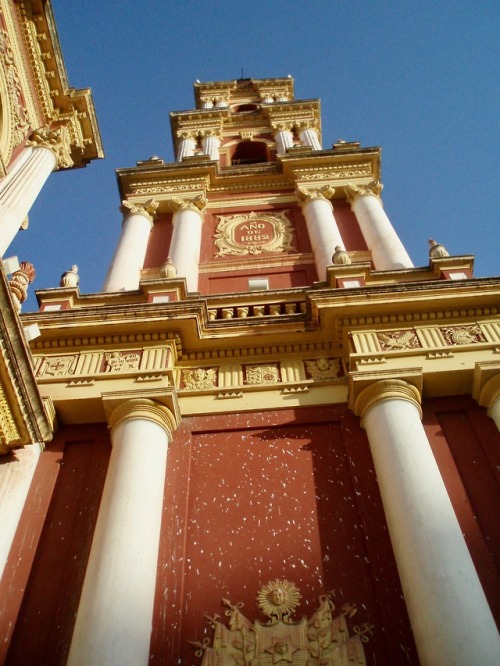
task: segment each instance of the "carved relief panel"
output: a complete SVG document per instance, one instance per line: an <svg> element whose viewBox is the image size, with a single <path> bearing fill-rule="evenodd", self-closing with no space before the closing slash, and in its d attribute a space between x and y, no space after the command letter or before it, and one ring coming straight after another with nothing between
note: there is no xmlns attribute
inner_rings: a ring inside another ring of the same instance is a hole
<svg viewBox="0 0 500 666"><path fill-rule="evenodd" d="M227 216L218 216L219 220L214 237L216 250L214 257L220 257L228 255L243 255L294 251L293 236L293 228L286 211L269 213L259 213L255 212L238 214Z"/></svg>

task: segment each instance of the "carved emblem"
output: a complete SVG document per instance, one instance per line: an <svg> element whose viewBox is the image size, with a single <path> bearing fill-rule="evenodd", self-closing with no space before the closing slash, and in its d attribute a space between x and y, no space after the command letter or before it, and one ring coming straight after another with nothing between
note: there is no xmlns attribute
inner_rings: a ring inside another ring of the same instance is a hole
<svg viewBox="0 0 500 666"><path fill-rule="evenodd" d="M137 352L129 352L125 353L117 351L113 352L105 353L105 372L110 373L114 373L122 371L134 370L138 369L140 360L140 354Z"/></svg>
<svg viewBox="0 0 500 666"><path fill-rule="evenodd" d="M278 367L275 365L268 365L264 366L246 366L246 384L271 384L280 382Z"/></svg>
<svg viewBox="0 0 500 666"><path fill-rule="evenodd" d="M468 326L464 326L452 327L444 329L440 329L448 345L462 345L479 343L486 341L479 326L477 325L472 325Z"/></svg>
<svg viewBox="0 0 500 666"><path fill-rule="evenodd" d="M394 331L386 333L378 333L377 336L382 350L414 349L421 347L420 343L416 334L413 330L402 331Z"/></svg>
<svg viewBox="0 0 500 666"><path fill-rule="evenodd" d="M182 371L184 383L184 387L191 389L210 389L216 386L217 371L216 368L206 369L197 368L199 369L192 370L186 369Z"/></svg>
<svg viewBox="0 0 500 666"><path fill-rule="evenodd" d="M266 252L276 252L293 251L293 232L291 223L285 211L273 213L258 213L254 212L227 216L218 216L219 220L214 237L217 250L215 257L234 255L260 254Z"/></svg>
<svg viewBox="0 0 500 666"><path fill-rule="evenodd" d="M339 359L333 359L321 358L319 359L305 362L307 373L311 376L314 381L320 381L338 378L339 377L341 368Z"/></svg>
<svg viewBox="0 0 500 666"><path fill-rule="evenodd" d="M277 579L263 586L257 596L258 606L269 619L265 624L257 620L253 624L240 612L243 606L241 602L234 605L227 599L222 599L229 627L222 623L219 616L206 617L214 630L213 645L207 637L203 643L193 641L197 657L203 657L201 666L286 666L339 666L366 665L363 643L369 640L373 627L367 623L353 627L353 636L349 635L348 620L358 612L354 604L344 604L338 615L334 616L333 592L320 597L320 606L310 619L304 617L299 621L293 621L292 616L300 601L301 596L296 586L288 581Z"/></svg>
<svg viewBox="0 0 500 666"><path fill-rule="evenodd" d="M77 359L76 355L55 357L46 359L45 363L42 367L40 374L42 376L51 376L53 377L69 375L73 374L75 369Z"/></svg>

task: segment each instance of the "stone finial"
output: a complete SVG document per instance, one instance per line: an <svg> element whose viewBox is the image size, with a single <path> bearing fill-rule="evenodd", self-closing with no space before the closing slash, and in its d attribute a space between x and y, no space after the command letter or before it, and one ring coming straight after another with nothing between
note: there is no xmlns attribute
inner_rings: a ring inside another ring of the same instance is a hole
<svg viewBox="0 0 500 666"><path fill-rule="evenodd" d="M19 313L21 310L21 305L27 298L28 285L35 279L36 275L34 266L29 262L21 262L19 270L13 273L9 282L15 306Z"/></svg>
<svg viewBox="0 0 500 666"><path fill-rule="evenodd" d="M61 276L60 283L59 287L66 288L77 287L79 283L78 269L78 265L73 265L70 270L64 272Z"/></svg>
<svg viewBox="0 0 500 666"><path fill-rule="evenodd" d="M177 276L177 272L176 268L172 262L171 257L168 257L165 263L161 266L160 271L162 277L167 278L174 278Z"/></svg>
<svg viewBox="0 0 500 666"><path fill-rule="evenodd" d="M351 260L349 255L347 251L343 250L341 246L336 246L335 251L332 257L332 261L334 265L347 265L351 264Z"/></svg>
<svg viewBox="0 0 500 666"><path fill-rule="evenodd" d="M429 239L428 244L429 242L429 257L435 259L439 258L448 257L449 253L443 245L439 244L433 239Z"/></svg>

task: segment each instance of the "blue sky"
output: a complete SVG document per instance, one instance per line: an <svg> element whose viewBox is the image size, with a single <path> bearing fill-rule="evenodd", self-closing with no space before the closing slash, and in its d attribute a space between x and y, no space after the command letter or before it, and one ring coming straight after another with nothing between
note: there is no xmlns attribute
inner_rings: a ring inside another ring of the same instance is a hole
<svg viewBox="0 0 500 666"><path fill-rule="evenodd" d="M364 147L382 145L383 203L416 266L428 264L427 239L431 237L446 245L451 254L475 254L475 276L498 275L499 231L498 163L500 82L498 77L500 6L496 1L383 2L341 1L218 1L123 0L119 2L51 0L71 87L92 87L106 158L81 169L52 175L31 211L29 230L20 233L7 253L34 262L38 275L23 311L37 309L34 290L58 286L60 274L74 263L79 265L81 293L99 292L120 232L121 218L115 170L155 155L173 161L168 112L194 107L192 82L235 79L241 76L259 78L293 75L296 98L321 98L323 145L326 149L339 138L360 141Z"/></svg>

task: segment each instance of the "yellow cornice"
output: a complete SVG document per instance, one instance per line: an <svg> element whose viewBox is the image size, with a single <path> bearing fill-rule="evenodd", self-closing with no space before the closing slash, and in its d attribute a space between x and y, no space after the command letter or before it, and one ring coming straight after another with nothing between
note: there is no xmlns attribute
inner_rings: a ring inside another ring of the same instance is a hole
<svg viewBox="0 0 500 666"><path fill-rule="evenodd" d="M26 102L29 124L26 133L44 127L54 131L62 127L69 137L73 166L78 167L84 166L91 160L104 155L93 102L90 89L77 90L69 86L54 19L50 0L19 0L14 4L2 0L1 4L6 21L8 33L14 56L15 67Z"/></svg>

